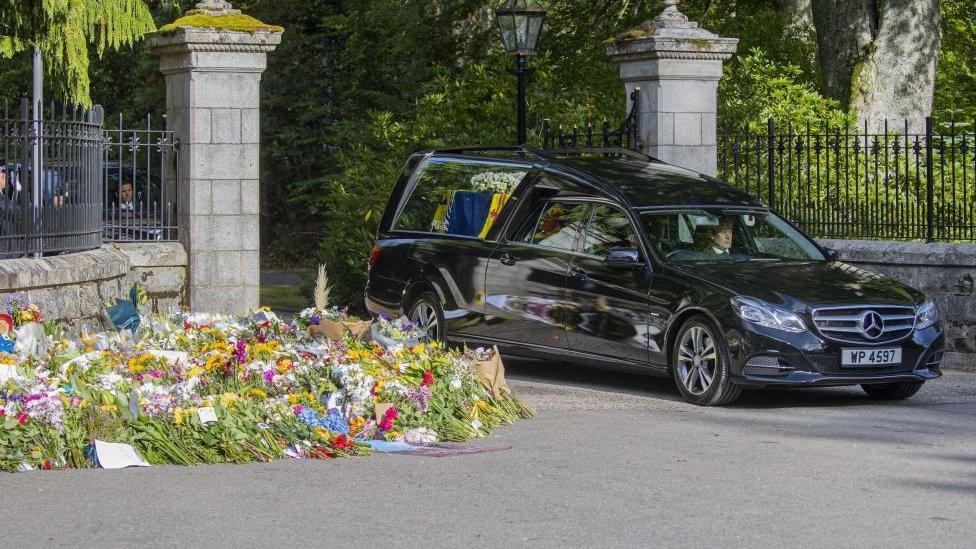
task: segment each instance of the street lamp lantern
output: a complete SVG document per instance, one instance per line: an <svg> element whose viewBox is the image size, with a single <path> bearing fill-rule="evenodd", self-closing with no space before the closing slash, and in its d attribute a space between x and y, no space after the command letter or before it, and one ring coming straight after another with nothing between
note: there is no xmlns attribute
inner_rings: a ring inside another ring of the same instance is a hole
<svg viewBox="0 0 976 549"><path fill-rule="evenodd" d="M515 56L518 87L517 144L524 145L526 140L526 80L529 70L527 66L527 56L538 53L546 10L531 0L507 0L496 12L496 17L506 53Z"/></svg>
<svg viewBox="0 0 976 549"><path fill-rule="evenodd" d="M507 0L496 12L496 17L506 52L512 55L524 56L537 54L539 47L546 10L531 0Z"/></svg>

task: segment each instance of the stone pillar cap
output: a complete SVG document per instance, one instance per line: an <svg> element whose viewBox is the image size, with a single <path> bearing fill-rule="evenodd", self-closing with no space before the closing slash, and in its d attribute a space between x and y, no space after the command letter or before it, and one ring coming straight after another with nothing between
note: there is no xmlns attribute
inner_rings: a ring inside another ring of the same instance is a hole
<svg viewBox="0 0 976 549"><path fill-rule="evenodd" d="M728 59L736 51L738 39L721 37L702 28L677 9L678 0L665 0L665 10L655 18L625 32L610 40L606 47L607 54L619 60L663 58L717 60Z"/></svg>

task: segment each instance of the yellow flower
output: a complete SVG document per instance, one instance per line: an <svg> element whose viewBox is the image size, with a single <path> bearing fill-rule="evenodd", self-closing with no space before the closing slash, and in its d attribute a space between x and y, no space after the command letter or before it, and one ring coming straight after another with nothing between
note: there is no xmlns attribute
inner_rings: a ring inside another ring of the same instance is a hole
<svg viewBox="0 0 976 549"><path fill-rule="evenodd" d="M194 366L187 371L186 377L189 378L197 377L203 373L204 369L199 366Z"/></svg>
<svg viewBox="0 0 976 549"><path fill-rule="evenodd" d="M365 418L361 417L357 417L349 420L350 435L356 435L362 428L365 424Z"/></svg>
<svg viewBox="0 0 976 549"><path fill-rule="evenodd" d="M315 430L316 434L325 442L328 442L331 438L331 433L326 429L322 427L316 427Z"/></svg>
<svg viewBox="0 0 976 549"><path fill-rule="evenodd" d="M249 392L250 396L257 398L262 398L262 399L267 397L267 392L262 389L258 388L251 388Z"/></svg>
<svg viewBox="0 0 976 549"><path fill-rule="evenodd" d="M205 362L204 366L205 370L209 373L223 366L226 361L224 357L219 352L210 356Z"/></svg>
<svg viewBox="0 0 976 549"><path fill-rule="evenodd" d="M288 372L291 367L292 363L291 359L287 358L282 358L277 361L276 368L279 374L284 374Z"/></svg>
<svg viewBox="0 0 976 549"><path fill-rule="evenodd" d="M175 424L178 425L182 424L184 418L188 415L184 409L178 406L173 409L173 419Z"/></svg>
<svg viewBox="0 0 976 549"><path fill-rule="evenodd" d="M238 400L238 396L236 394L229 392L225 392L220 395L220 404L225 407L230 407Z"/></svg>
<svg viewBox="0 0 976 549"><path fill-rule="evenodd" d="M113 404L103 404L99 407L101 411L109 413L113 413L118 411L118 409L117 405Z"/></svg>

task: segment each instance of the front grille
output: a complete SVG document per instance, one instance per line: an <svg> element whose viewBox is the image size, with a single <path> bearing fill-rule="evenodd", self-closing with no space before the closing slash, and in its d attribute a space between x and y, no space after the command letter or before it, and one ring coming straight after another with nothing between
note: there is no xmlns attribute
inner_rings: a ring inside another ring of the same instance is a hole
<svg viewBox="0 0 976 549"><path fill-rule="evenodd" d="M840 353L810 353L806 354L807 358L820 373L832 375L841 374L857 375L864 374L892 374L909 372L913 370L914 361L917 360L917 354L912 354L911 352L903 351L903 361L901 364L878 367L847 367L841 366Z"/></svg>
<svg viewBox="0 0 976 549"><path fill-rule="evenodd" d="M812 315L813 323L818 332L826 338L840 342L860 344L885 344L901 340L910 335L914 328L915 312L912 307L891 305L858 305L856 306L845 306L823 307L814 309ZM863 330L866 315L876 312L883 325L878 327L876 334L868 330L870 334L865 334Z"/></svg>

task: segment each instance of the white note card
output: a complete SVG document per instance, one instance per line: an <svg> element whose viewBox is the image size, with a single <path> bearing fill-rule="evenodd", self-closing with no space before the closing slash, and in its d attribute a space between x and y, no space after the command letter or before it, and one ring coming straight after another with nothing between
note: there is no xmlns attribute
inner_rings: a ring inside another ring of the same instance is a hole
<svg viewBox="0 0 976 549"><path fill-rule="evenodd" d="M217 416L214 407L202 407L197 410L199 420L201 424L205 424L212 423L217 421Z"/></svg>
<svg viewBox="0 0 976 549"><path fill-rule="evenodd" d="M151 465L144 460L132 446L124 443L114 443L97 440L94 441L95 447L95 451L99 466L105 469L117 469L134 466L143 467L147 467Z"/></svg>

